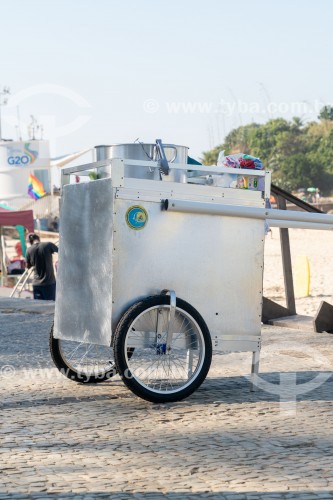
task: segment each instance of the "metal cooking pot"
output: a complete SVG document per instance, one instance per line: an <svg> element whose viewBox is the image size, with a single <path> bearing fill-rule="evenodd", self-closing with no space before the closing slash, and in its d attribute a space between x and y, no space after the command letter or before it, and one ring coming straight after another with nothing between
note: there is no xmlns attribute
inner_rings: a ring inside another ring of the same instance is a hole
<svg viewBox="0 0 333 500"><path fill-rule="evenodd" d="M99 157L100 159L111 158L119 158L143 161L158 161L160 158L156 143L149 144L141 143L128 143L126 144L119 144L108 146L103 146L103 158ZM184 146L169 144L163 144L165 155L171 167L168 175L162 175L162 180L187 183L187 178L186 171L174 169L171 165L176 163L186 164L188 156L188 148ZM147 167L125 166L125 177L139 178L143 179L160 180L160 174L159 169L151 168L147 164Z"/></svg>

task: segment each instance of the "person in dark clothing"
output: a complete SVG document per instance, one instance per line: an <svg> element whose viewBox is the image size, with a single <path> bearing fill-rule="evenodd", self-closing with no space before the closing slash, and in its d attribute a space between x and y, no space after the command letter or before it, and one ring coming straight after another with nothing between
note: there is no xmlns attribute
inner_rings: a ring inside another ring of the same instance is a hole
<svg viewBox="0 0 333 500"><path fill-rule="evenodd" d="M31 246L27 251L26 256L27 268L34 267L33 288L34 299L45 300L55 300L56 288L56 282L53 265L52 254L58 251L58 247L54 244L50 242L41 243L38 235L34 233L29 233L28 239Z"/></svg>

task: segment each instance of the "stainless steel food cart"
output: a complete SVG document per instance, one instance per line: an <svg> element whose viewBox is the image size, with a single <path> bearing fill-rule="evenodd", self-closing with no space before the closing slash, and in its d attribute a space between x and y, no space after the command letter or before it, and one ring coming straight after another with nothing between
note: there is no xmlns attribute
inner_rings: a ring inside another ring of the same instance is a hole
<svg viewBox="0 0 333 500"><path fill-rule="evenodd" d="M265 227L266 218L281 219L280 211L265 210L265 201L270 195L270 172L261 171L199 166L191 172L181 153L182 163L176 163L177 151L168 158L163 154L138 160L113 157L78 167L63 168L60 227L59 263L55 322L50 338L51 354L56 365L68 378L82 382L99 382L119 373L125 383L136 395L153 402L177 401L191 394L204 380L209 370L213 351L236 352L248 351L252 353L252 375L258 372L260 346ZM237 189L215 181L225 175L255 177L257 189ZM70 183L72 175L81 176L81 183Z"/></svg>

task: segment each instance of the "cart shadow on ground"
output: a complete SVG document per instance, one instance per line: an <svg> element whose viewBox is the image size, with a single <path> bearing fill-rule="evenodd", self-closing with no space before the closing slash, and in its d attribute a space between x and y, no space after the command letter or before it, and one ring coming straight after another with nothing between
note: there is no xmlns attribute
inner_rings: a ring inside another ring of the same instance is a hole
<svg viewBox="0 0 333 500"><path fill-rule="evenodd" d="M191 403L194 399L199 402L202 398L211 400L216 396L220 403L236 404L264 402L297 401L333 401L333 373L329 372L315 371L299 371L297 372L268 372L260 373L253 391L251 383L250 376L238 376L212 377L208 378L201 388L191 396Z"/></svg>
<svg viewBox="0 0 333 500"><path fill-rule="evenodd" d="M313 371L304 371L300 372L267 372L260 374L258 386L254 392L251 391L250 376L238 376L208 377L199 389L186 399L178 402L161 404L153 404L136 397L125 387L119 378L95 384L79 384L68 381L68 395L62 390L58 396L50 397L31 397L28 392L22 393L19 400L3 402L2 409L12 409L42 406L53 406L102 402L116 400L118 406L126 406L135 404L137 408L150 406L155 407L166 407L180 406L187 407L195 405L213 405L226 404L231 405L281 402L282 399L285 403L292 402L310 401L314 402L325 401L329 402L333 401L333 374L327 372ZM80 386L80 394L75 390ZM85 395L85 386L88 391Z"/></svg>

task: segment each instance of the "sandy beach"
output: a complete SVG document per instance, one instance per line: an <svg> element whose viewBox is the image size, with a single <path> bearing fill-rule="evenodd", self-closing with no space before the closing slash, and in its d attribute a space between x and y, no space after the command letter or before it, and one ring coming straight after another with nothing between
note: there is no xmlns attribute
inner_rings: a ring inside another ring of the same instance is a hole
<svg viewBox="0 0 333 500"><path fill-rule="evenodd" d="M298 256L304 255L308 257L310 266L310 293L308 297L296 298L296 310L298 314L314 315L323 300L333 304L333 284L332 280L333 272L333 232L325 230L317 230L289 229L289 234L293 267ZM265 245L264 293L264 296L285 306L284 285L280 244L279 228L272 228L272 238L270 233L266 236Z"/></svg>

